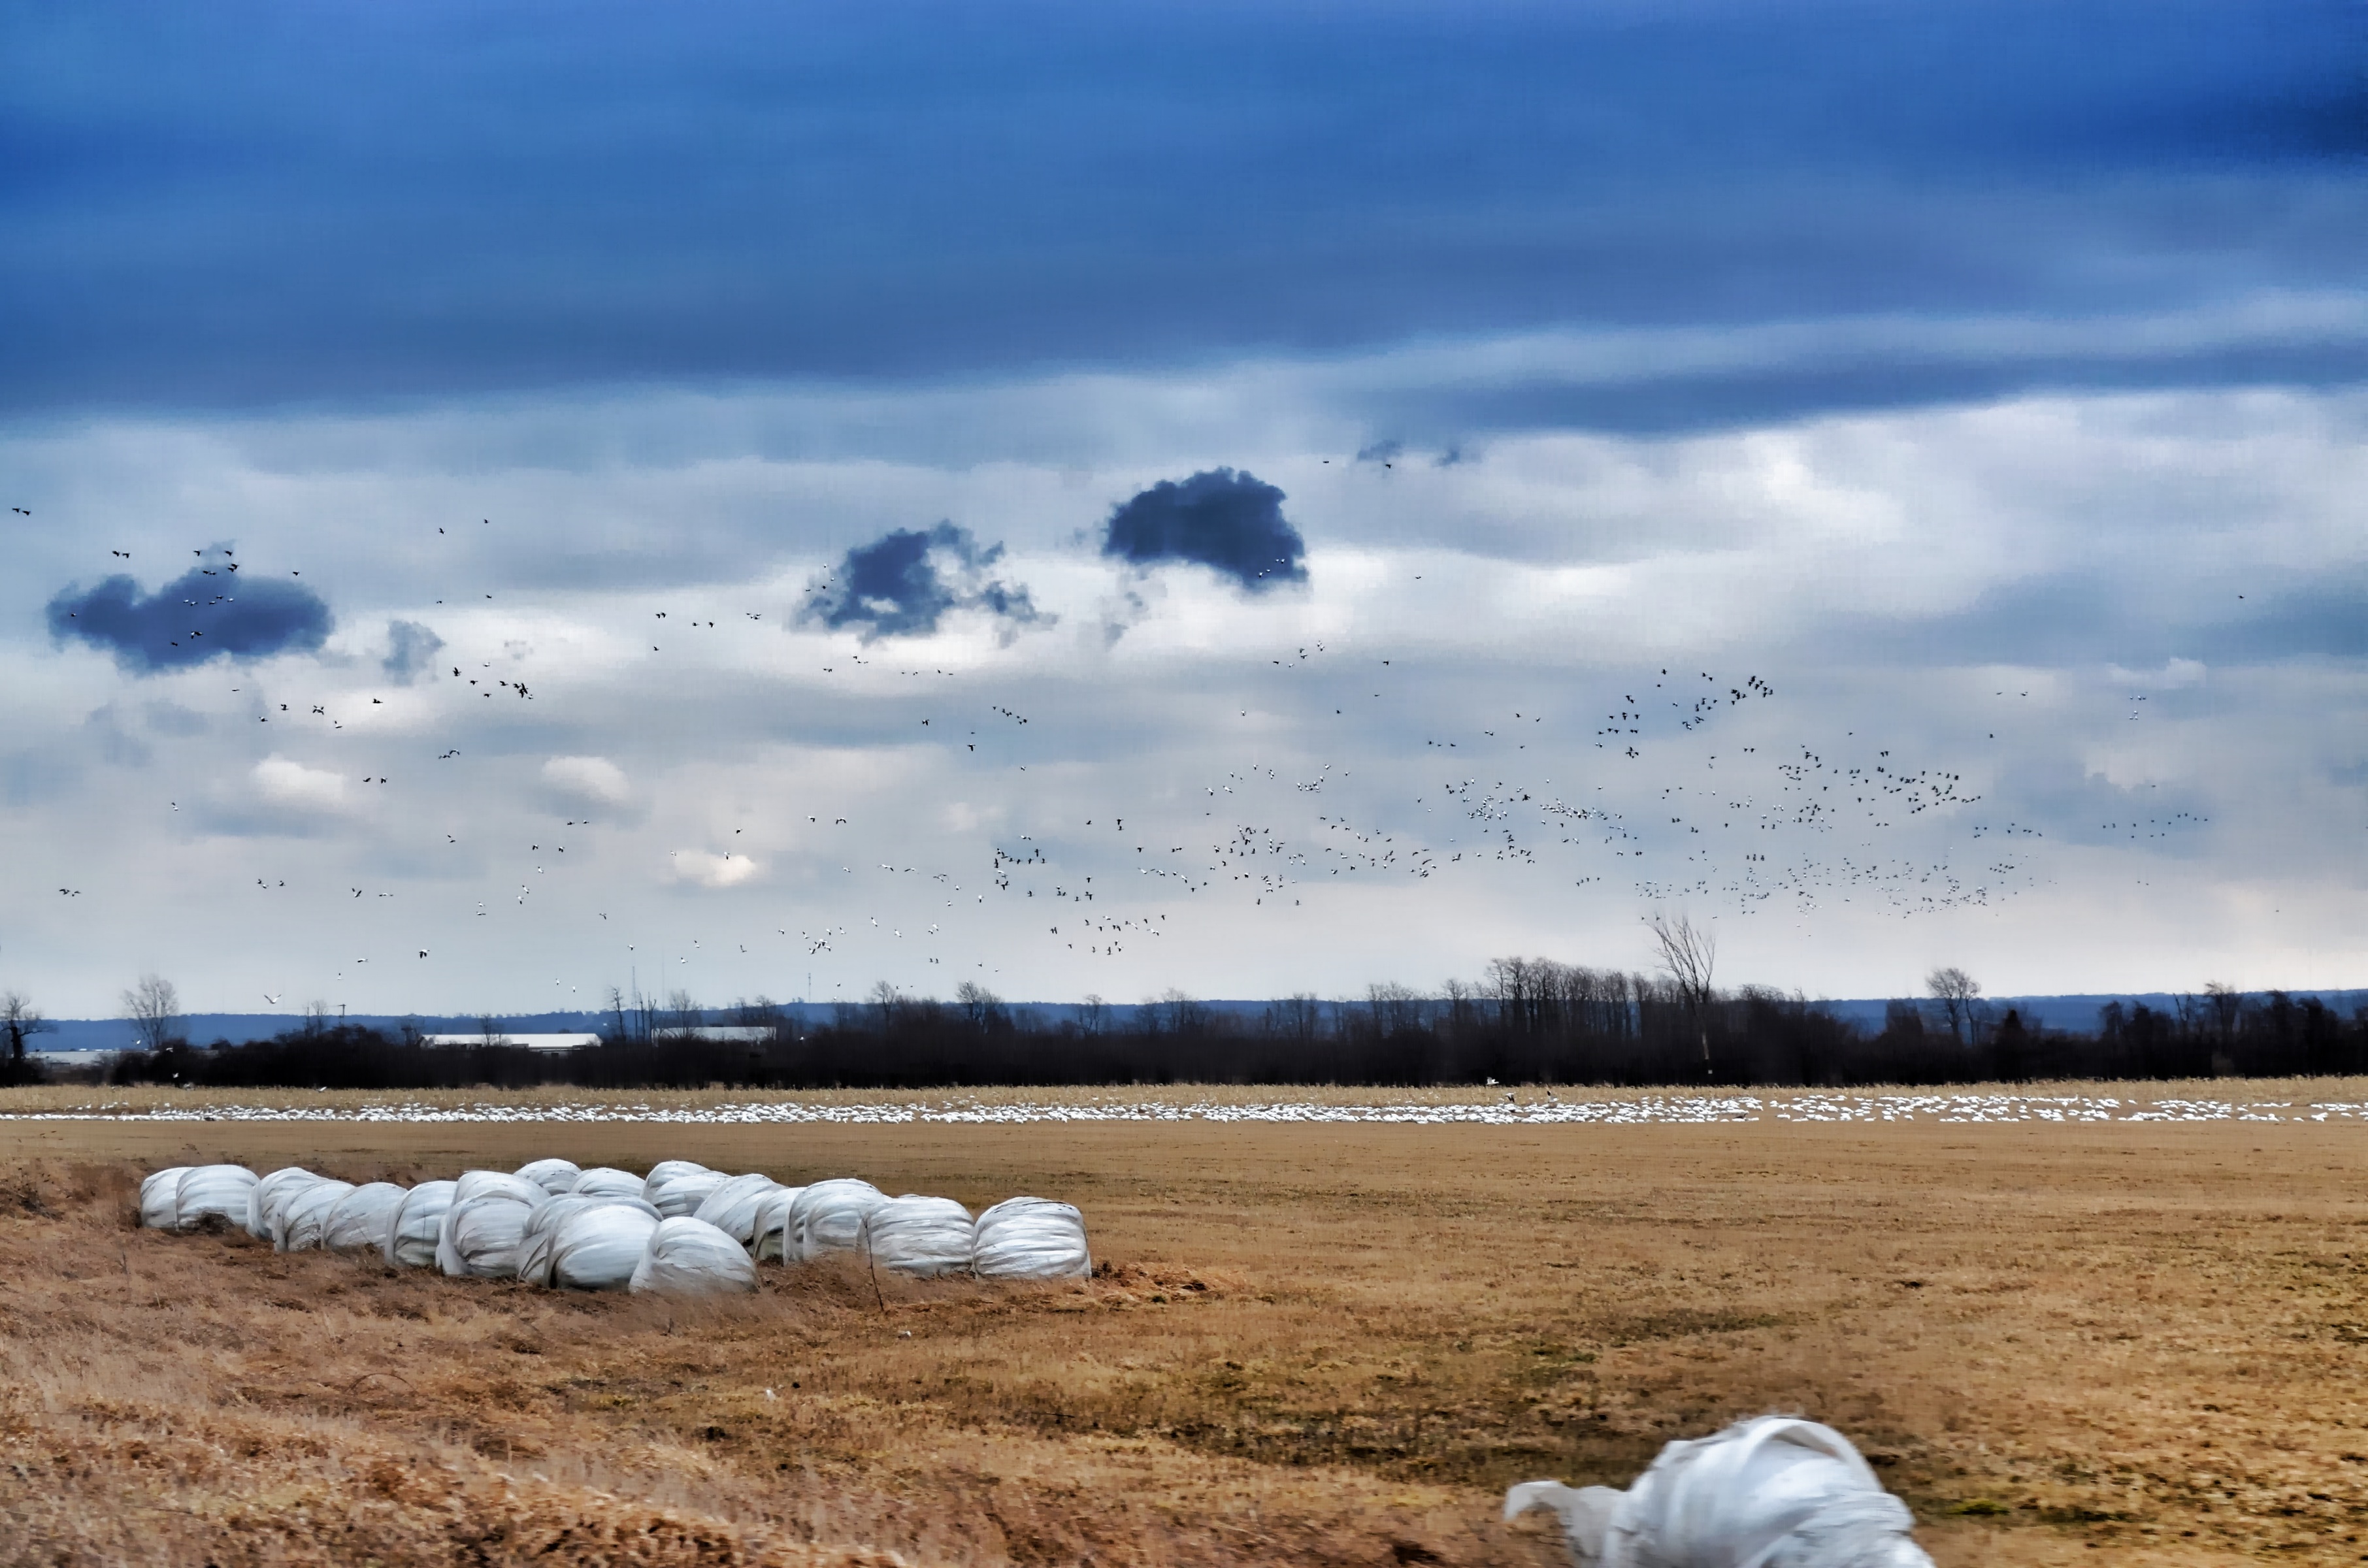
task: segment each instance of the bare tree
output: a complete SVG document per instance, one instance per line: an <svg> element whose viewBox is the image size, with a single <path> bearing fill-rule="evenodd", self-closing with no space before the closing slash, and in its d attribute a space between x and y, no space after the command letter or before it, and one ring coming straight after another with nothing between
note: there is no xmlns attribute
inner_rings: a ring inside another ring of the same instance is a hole
<svg viewBox="0 0 2368 1568"><path fill-rule="evenodd" d="M1716 952L1716 936L1706 926L1696 927L1686 915L1672 917L1656 914L1646 922L1656 945L1660 968L1672 978L1690 1007L1705 1007L1712 998Z"/></svg>
<svg viewBox="0 0 2368 1568"><path fill-rule="evenodd" d="M1959 1045L1965 1043L1970 1030L1976 1019L1982 988L1979 983L1959 967L1935 967L1926 977L1927 991L1940 1006L1943 1017Z"/></svg>
<svg viewBox="0 0 2368 1568"><path fill-rule="evenodd" d="M1089 993L1085 996L1080 1014L1083 1029L1089 1035L1100 1035L1109 1025L1109 1006L1104 998L1098 994Z"/></svg>
<svg viewBox="0 0 2368 1568"><path fill-rule="evenodd" d="M22 1075L27 1050L27 1040L33 1035L53 1031L55 1027L22 993L12 990L0 994L0 1037L5 1037L12 1075Z"/></svg>
<svg viewBox="0 0 2368 1568"><path fill-rule="evenodd" d="M966 1022L973 1028L984 1031L996 1021L1001 1008L1000 999L988 988L971 981L964 981L957 987L956 1000L962 1009Z"/></svg>
<svg viewBox="0 0 2368 1568"><path fill-rule="evenodd" d="M1705 1014L1713 995L1713 984L1716 954L1716 937L1708 926L1695 926L1689 916L1656 914L1646 921L1656 945L1660 968L1668 975L1699 1037L1704 1063L1711 1060Z"/></svg>
<svg viewBox="0 0 2368 1568"><path fill-rule="evenodd" d="M142 1050L153 1053L160 1050L179 1021L180 1011L176 989L170 982L152 972L142 976L136 985L120 994L124 1015L133 1025Z"/></svg>

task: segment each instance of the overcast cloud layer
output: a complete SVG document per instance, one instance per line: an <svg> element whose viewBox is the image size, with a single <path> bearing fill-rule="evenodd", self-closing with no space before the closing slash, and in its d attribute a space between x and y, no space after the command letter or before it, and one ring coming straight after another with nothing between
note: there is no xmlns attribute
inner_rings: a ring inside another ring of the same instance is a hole
<svg viewBox="0 0 2368 1568"><path fill-rule="evenodd" d="M11 571L0 600L0 977L61 1014L97 1013L142 969L170 973L192 1007L508 1012L597 1003L609 986L829 1000L894 983L1050 998L1430 986L1509 951L1636 967L1654 910L1716 921L1725 980L1880 995L1957 962L2000 993L2355 983L2368 832L2368 298L2355 12L2100 6L1135 12L976 18L890 8L787 40L765 11L551 13L88 10L0 24L24 70L6 90L0 324L13 344L0 448Z"/></svg>

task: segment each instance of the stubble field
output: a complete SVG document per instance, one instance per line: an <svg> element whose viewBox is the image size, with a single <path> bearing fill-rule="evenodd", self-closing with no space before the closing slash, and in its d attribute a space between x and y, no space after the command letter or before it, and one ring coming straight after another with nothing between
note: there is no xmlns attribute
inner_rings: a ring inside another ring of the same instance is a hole
<svg viewBox="0 0 2368 1568"><path fill-rule="evenodd" d="M1924 1522L1919 1535L1941 1563L2185 1562L2368 1559L2368 1310L2361 1302L2368 1132L2355 1122L2052 1125L1380 1126L1235 1123L740 1125L161 1121L0 1121L0 1563L738 1562L1560 1564L1543 1528L1496 1523L1501 1486L1537 1475L1623 1483L1667 1440L1766 1409L1802 1411L1849 1431ZM130 1222L141 1170L215 1158L404 1180L549 1155L640 1168L669 1155L795 1181L841 1173L978 1205L1023 1191L1071 1199L1087 1210L1104 1270L1089 1285L1015 1289L875 1280L858 1266L765 1270L762 1295L717 1303L579 1296L389 1271L373 1259L273 1253L242 1236L152 1234Z"/></svg>

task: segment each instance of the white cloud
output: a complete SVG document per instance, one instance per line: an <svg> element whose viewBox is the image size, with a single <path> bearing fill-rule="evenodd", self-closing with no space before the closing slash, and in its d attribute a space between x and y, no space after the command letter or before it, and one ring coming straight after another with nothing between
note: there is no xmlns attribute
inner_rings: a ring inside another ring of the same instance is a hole
<svg viewBox="0 0 2368 1568"><path fill-rule="evenodd" d="M757 878L763 869L757 861L744 854L718 854L696 850L677 850L670 858L672 878L714 891L740 885Z"/></svg>
<svg viewBox="0 0 2368 1568"><path fill-rule="evenodd" d="M541 766L542 781L560 793L590 803L611 806L625 803L632 796L631 785L623 770L605 757L595 756L552 756Z"/></svg>
<svg viewBox="0 0 2368 1568"><path fill-rule="evenodd" d="M303 766L275 753L255 765L250 775L260 797L270 804L314 812L342 811L347 803L347 781L342 775Z"/></svg>

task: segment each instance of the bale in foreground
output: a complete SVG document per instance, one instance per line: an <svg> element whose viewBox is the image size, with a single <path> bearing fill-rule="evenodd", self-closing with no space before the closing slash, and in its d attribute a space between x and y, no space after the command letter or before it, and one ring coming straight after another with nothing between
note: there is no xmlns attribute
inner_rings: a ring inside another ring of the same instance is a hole
<svg viewBox="0 0 2368 1568"><path fill-rule="evenodd" d="M1504 1512L1508 1522L1531 1507L1548 1507L1559 1517L1575 1562L1581 1568L1931 1568L1930 1559L1908 1537L1914 1519L1906 1506L1888 1494L1848 1439L1829 1427L1795 1417L1764 1416L1742 1421L1709 1437L1670 1443L1630 1488L1572 1488L1552 1480L1525 1483L1508 1491Z"/></svg>

